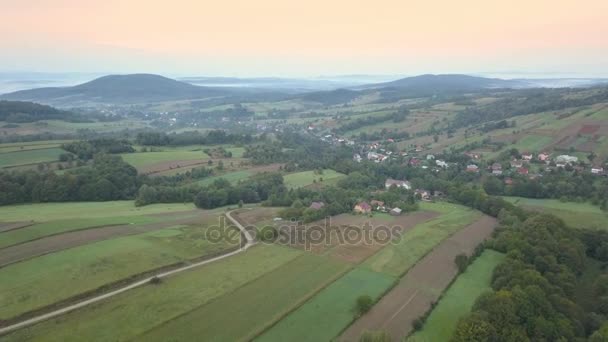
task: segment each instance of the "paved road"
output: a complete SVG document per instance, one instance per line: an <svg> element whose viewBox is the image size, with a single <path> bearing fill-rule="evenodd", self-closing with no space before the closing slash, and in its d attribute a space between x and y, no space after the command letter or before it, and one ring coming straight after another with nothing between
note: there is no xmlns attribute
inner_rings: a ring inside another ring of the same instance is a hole
<svg viewBox="0 0 608 342"><path fill-rule="evenodd" d="M115 290L77 303L36 317L8 326L0 328L0 336L15 330L55 317L66 313L109 298L132 289L149 283L154 277L163 278L188 270L227 258L245 251L255 244L253 237L237 220L232 217L232 211L226 213L226 217L241 231L246 240L246 244L237 250L226 254L176 269L158 274L136 282Z"/></svg>

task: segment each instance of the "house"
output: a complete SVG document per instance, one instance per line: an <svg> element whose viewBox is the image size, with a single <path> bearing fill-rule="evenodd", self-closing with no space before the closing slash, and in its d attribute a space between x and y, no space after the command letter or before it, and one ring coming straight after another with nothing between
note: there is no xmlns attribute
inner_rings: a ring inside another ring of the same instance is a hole
<svg viewBox="0 0 608 342"><path fill-rule="evenodd" d="M438 167L447 168L448 168L448 164L445 161L441 160L436 160L435 162Z"/></svg>
<svg viewBox="0 0 608 342"><path fill-rule="evenodd" d="M383 201L373 200L370 202L372 209L374 209L380 211L386 210L385 209L385 204Z"/></svg>
<svg viewBox="0 0 608 342"><path fill-rule="evenodd" d="M322 209L325 205L325 203L323 202L312 202L310 206L308 207L311 209L318 210Z"/></svg>
<svg viewBox="0 0 608 342"><path fill-rule="evenodd" d="M514 168L519 168L523 167L523 162L520 160L512 160L510 163L511 167Z"/></svg>
<svg viewBox="0 0 608 342"><path fill-rule="evenodd" d="M603 174L604 172L604 168L600 166L596 166L591 168L591 173L596 175Z"/></svg>
<svg viewBox="0 0 608 342"><path fill-rule="evenodd" d="M391 209L389 213L391 215L395 216L399 216L401 214L402 210L400 208L396 207L392 209Z"/></svg>
<svg viewBox="0 0 608 342"><path fill-rule="evenodd" d="M540 153L538 156L538 160L544 162L548 161L550 157L550 155L546 153Z"/></svg>
<svg viewBox="0 0 608 342"><path fill-rule="evenodd" d="M505 178L504 182L506 186L507 185L513 185L513 181L512 178Z"/></svg>
<svg viewBox="0 0 608 342"><path fill-rule="evenodd" d="M354 154L353 159L355 161L359 163L362 161L362 158L360 154Z"/></svg>
<svg viewBox="0 0 608 342"><path fill-rule="evenodd" d="M388 178L385 182L385 189L389 189L394 186L398 188L403 188L407 190L411 190L411 185L409 181L401 180L397 180L390 178Z"/></svg>
<svg viewBox="0 0 608 342"><path fill-rule="evenodd" d="M422 162L422 161L416 158L411 158L409 162L410 165L413 166L419 166Z"/></svg>
<svg viewBox="0 0 608 342"><path fill-rule="evenodd" d="M498 170L502 170L502 165L499 163L493 163L491 166L491 170L494 171Z"/></svg>
<svg viewBox="0 0 608 342"><path fill-rule="evenodd" d="M358 213L361 213L366 214L371 213L372 208L371 205L366 202L359 202L361 203L357 203L354 207L354 211Z"/></svg>
<svg viewBox="0 0 608 342"><path fill-rule="evenodd" d="M434 160L435 158L436 157L432 154L427 154L426 159L429 160Z"/></svg>
<svg viewBox="0 0 608 342"><path fill-rule="evenodd" d="M501 170L492 170L492 174L496 176L499 176L503 174L503 171Z"/></svg>
<svg viewBox="0 0 608 342"><path fill-rule="evenodd" d="M430 201L431 199L431 195L430 191L425 190L421 189L416 189L415 191L415 195L419 195L422 201Z"/></svg>
<svg viewBox="0 0 608 342"><path fill-rule="evenodd" d="M521 167L519 169L518 167L517 173L521 175L528 175L529 171L527 168Z"/></svg>
<svg viewBox="0 0 608 342"><path fill-rule="evenodd" d="M470 165L467 165L466 171L469 172L475 172L475 173L479 172L479 167L477 165L473 164L468 164Z"/></svg>
<svg viewBox="0 0 608 342"><path fill-rule="evenodd" d="M533 158L534 157L533 154L529 153L525 153L523 154L522 155L522 159L526 161L531 161Z"/></svg>

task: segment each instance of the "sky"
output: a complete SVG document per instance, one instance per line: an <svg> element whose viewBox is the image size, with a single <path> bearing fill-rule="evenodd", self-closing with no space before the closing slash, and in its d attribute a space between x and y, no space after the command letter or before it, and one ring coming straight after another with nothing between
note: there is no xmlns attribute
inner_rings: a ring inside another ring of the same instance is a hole
<svg viewBox="0 0 608 342"><path fill-rule="evenodd" d="M442 0L110 0L0 0L0 71L75 72L120 73L147 72L171 75L224 76L308 76L350 74L404 74L438 73L541 74L578 77L608 77L608 1L604 0Z"/></svg>

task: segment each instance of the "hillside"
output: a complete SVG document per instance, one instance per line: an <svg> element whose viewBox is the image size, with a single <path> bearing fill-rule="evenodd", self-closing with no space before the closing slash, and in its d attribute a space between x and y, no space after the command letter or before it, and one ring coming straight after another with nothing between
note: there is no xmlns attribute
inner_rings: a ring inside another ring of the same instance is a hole
<svg viewBox="0 0 608 342"><path fill-rule="evenodd" d="M48 104L63 105L71 105L93 103L131 103L154 102L185 99L205 98L231 95L235 91L219 88L201 87L157 75L147 74L133 74L129 75L111 75L98 78L89 82L71 87L52 87L18 91L0 96L1 99L34 101Z"/></svg>
<svg viewBox="0 0 608 342"><path fill-rule="evenodd" d="M32 122L42 120L74 120L79 118L74 113L67 111L63 111L50 106L43 105L31 102L15 101L8 101L0 100L0 121L3 121L15 123Z"/></svg>

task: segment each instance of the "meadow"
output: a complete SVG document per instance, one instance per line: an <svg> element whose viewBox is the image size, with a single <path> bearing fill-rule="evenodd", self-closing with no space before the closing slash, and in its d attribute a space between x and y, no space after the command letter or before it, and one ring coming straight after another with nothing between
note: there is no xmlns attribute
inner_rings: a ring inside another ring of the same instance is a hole
<svg viewBox="0 0 608 342"><path fill-rule="evenodd" d="M17 166L49 162L58 161L61 154L68 153L59 147L51 147L53 148L31 149L27 149L11 152L0 152L0 168Z"/></svg>
<svg viewBox="0 0 608 342"><path fill-rule="evenodd" d="M128 340L138 337L146 332L171 320L200 308L223 295L228 294L300 256L303 252L293 249L270 245L257 245L246 252L223 260L184 272L163 280L160 285L149 285L132 290L95 305L84 308L15 332L5 337L10 341L66 341L101 340L105 341Z"/></svg>
<svg viewBox="0 0 608 342"><path fill-rule="evenodd" d="M289 188L293 188L304 187L312 184L315 182L320 183L318 182L332 181L336 180L345 176L344 174L335 171L330 169L324 169L322 174L317 174L316 171L307 171L299 172L288 174L283 177L285 185Z"/></svg>
<svg viewBox="0 0 608 342"><path fill-rule="evenodd" d="M411 336L407 341L416 342L449 341L455 329L459 319L467 314L471 309L478 296L486 291L491 291L491 279L494 268L504 259L505 255L492 250L486 250L460 275L444 294L427 319L422 329Z"/></svg>
<svg viewBox="0 0 608 342"><path fill-rule="evenodd" d="M167 162L182 161L191 161L198 160L203 161L209 159L208 155L201 151L176 150L174 151L151 152L125 153L121 155L124 161L139 169L153 165Z"/></svg>
<svg viewBox="0 0 608 342"><path fill-rule="evenodd" d="M572 227L608 230L608 213L601 210L598 206L588 203L565 202L555 199L534 199L518 197L504 197L507 201L531 210L546 212L554 215L562 219L568 225Z"/></svg>
<svg viewBox="0 0 608 342"><path fill-rule="evenodd" d="M198 185L205 186L212 184L215 180L219 179L223 179L229 182L234 185L240 181L248 178L254 174L250 171L246 170L242 170L240 171L230 172L220 175L208 177L196 182Z"/></svg>
<svg viewBox="0 0 608 342"><path fill-rule="evenodd" d="M368 295L376 300L393 284L396 278L383 274L360 268L355 268L324 289L307 302L297 309L259 337L255 341L329 341L336 337L356 316L355 304L358 297L364 295Z"/></svg>
<svg viewBox="0 0 608 342"><path fill-rule="evenodd" d="M176 227L91 243L41 256L0 268L0 278L5 279L0 284L3 304L0 308L0 319L7 319L18 315L71 297L80 293L94 290L103 285L117 281L139 273L221 251L230 247L227 242L213 243L206 240L203 227Z"/></svg>

